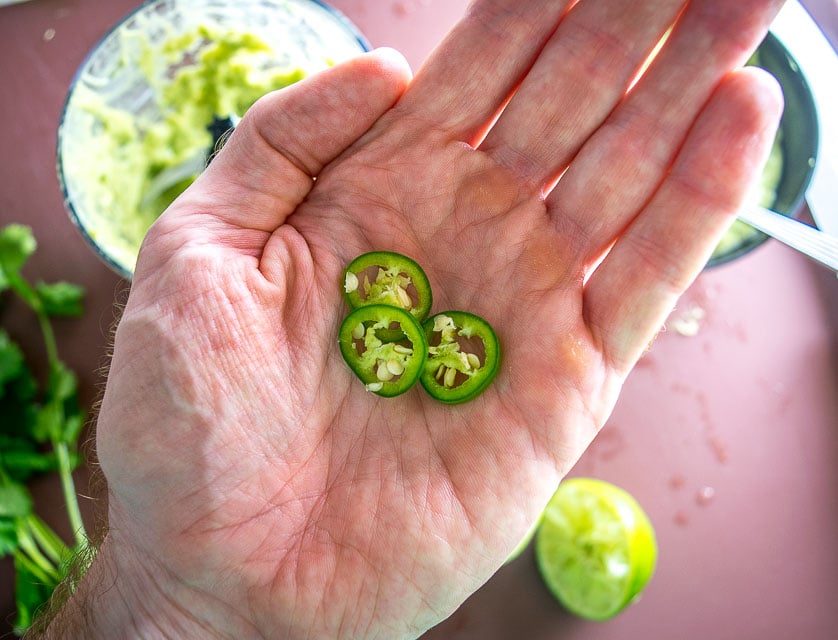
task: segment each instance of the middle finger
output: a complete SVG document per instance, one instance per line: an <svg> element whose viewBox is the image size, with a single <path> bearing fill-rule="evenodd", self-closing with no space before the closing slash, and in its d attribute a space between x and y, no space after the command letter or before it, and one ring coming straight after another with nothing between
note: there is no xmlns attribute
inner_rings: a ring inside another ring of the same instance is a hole
<svg viewBox="0 0 838 640"><path fill-rule="evenodd" d="M605 119L627 90L642 64L681 10L684 0L656 0L629 3L609 1L580 0L564 19L480 148L504 165L538 184L546 183L560 173L584 142Z"/></svg>

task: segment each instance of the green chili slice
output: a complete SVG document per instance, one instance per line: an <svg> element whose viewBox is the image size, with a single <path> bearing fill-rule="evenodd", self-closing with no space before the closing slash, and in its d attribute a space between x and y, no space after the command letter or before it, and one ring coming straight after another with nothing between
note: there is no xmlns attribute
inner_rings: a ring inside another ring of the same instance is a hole
<svg viewBox="0 0 838 640"><path fill-rule="evenodd" d="M360 255L349 264L344 271L343 288L345 297L351 309L373 304L386 304L407 310L420 322L426 318L432 305L432 296L430 284L425 273L419 265L409 257L393 252L377 251Z"/></svg>
<svg viewBox="0 0 838 640"><path fill-rule="evenodd" d="M372 304L357 308L346 317L340 327L338 340L342 356L356 376L364 383L367 390L384 397L392 397L408 391L416 382L422 372L428 349L424 330L408 311L393 306L381 304ZM381 335L387 338L403 336L402 340L384 340Z"/></svg>
<svg viewBox="0 0 838 640"><path fill-rule="evenodd" d="M495 377L499 369L501 353L498 339L490 324L478 316L464 311L446 311L428 318L423 324L428 344L428 355L419 381L430 395L441 402L452 404L467 402L482 393Z"/></svg>

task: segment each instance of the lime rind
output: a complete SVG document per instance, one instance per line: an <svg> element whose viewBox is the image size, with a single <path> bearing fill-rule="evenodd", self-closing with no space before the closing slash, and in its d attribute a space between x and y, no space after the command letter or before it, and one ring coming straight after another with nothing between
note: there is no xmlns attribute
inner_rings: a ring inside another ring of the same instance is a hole
<svg viewBox="0 0 838 640"><path fill-rule="evenodd" d="M572 613L591 620L606 620L614 617L639 596L653 574L657 556L657 546L651 522L633 497L615 485L591 478L574 478L563 482L545 509L537 535L535 549L537 564L548 590Z"/></svg>

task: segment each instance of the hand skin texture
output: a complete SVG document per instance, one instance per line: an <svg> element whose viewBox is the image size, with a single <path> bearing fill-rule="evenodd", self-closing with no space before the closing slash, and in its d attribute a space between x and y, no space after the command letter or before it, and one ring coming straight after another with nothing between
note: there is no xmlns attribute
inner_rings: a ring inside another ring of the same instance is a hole
<svg viewBox="0 0 838 640"><path fill-rule="evenodd" d="M325 639L412 638L446 618L496 571L604 423L627 375L706 260L753 185L769 150L781 109L780 90L762 71L741 69L781 4L780 0L648 0L633 2L544 0L478 0L414 77L395 51L377 50L261 99L248 113L210 168L165 212L146 237L121 323L97 427L98 456L109 487L109 530L86 578L44 634L52 638L252 638ZM353 257L370 250L395 250L420 262L431 280L437 309L465 308L486 318L496 328L505 356L495 383L475 401L454 407L436 403L418 387L392 400L367 393L342 360L335 339L346 309L341 296L341 270ZM638 82L633 83L648 54L677 17L668 43Z"/></svg>

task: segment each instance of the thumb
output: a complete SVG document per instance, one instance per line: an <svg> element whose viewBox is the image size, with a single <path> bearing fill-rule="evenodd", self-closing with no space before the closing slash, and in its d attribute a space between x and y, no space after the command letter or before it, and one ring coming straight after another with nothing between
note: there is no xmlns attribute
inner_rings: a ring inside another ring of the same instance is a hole
<svg viewBox="0 0 838 640"><path fill-rule="evenodd" d="M270 233L277 229L305 198L313 184L312 178L368 130L401 96L412 76L409 67L402 55L391 49L377 49L266 95L249 109L222 150L199 178L165 214L175 228L210 229L221 223L220 238L231 241L230 233L236 229L255 230ZM213 224L206 226L206 215L211 215ZM239 238L235 245L243 248ZM248 234L258 238L261 234Z"/></svg>

